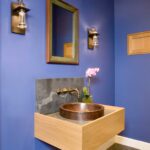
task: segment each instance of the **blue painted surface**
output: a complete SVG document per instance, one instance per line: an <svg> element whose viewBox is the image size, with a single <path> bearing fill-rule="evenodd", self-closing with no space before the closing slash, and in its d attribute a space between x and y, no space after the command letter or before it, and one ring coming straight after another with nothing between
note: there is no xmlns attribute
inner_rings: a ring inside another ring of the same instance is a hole
<svg viewBox="0 0 150 150"><path fill-rule="evenodd" d="M129 56L127 54L127 44L126 37L127 39L127 34L131 33L144 31L146 30L150 30L150 0L115 0L115 69L115 75L116 73L115 79L116 83L115 84L116 88L115 89L115 99L116 105L122 106L126 108L126 129L123 135L132 138L145 141L150 142L150 54Z"/></svg>
<svg viewBox="0 0 150 150"><path fill-rule="evenodd" d="M1 25L0 24L1 34L2 37L0 43L1 43L0 56L1 67L2 71L0 73L1 81L1 85L0 89L1 93L1 132L2 139L1 140L1 150L44 150L55 149L35 139L34 136L34 125L33 116L35 109L35 80L38 78L72 77L79 77L84 76L86 68L95 66L101 68L101 72L98 74L97 79L93 80L91 85L93 97L96 102L113 105L114 103L114 51L113 36L114 38L113 25L113 0L85 0L66 0L70 3L79 8L80 14L80 60L80 64L75 66L65 65L45 64L45 39L46 35L45 24L45 0L39 0L33 1L25 0L26 5L31 9L27 20L28 22L28 29L25 36L22 35L12 34L10 30L10 6L11 0L1 0L2 14L0 19ZM87 50L87 27L95 26L100 34L100 47L93 51Z"/></svg>

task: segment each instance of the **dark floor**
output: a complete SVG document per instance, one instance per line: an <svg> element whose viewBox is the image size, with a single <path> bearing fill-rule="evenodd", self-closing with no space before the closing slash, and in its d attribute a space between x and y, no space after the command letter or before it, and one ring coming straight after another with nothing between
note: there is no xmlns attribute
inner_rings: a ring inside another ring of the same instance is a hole
<svg viewBox="0 0 150 150"><path fill-rule="evenodd" d="M119 144L116 143L114 144L109 148L106 150L139 150L141 149L137 149L130 147Z"/></svg>

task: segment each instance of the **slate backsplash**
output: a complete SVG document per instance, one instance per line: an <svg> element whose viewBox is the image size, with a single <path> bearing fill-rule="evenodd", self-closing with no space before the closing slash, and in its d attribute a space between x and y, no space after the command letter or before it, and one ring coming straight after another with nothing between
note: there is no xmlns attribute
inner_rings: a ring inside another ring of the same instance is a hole
<svg viewBox="0 0 150 150"><path fill-rule="evenodd" d="M84 79L82 78L55 78L53 79L42 79L36 80L36 111L42 114L47 114L54 113L58 111L59 111L59 106L65 103L71 102L75 102L79 100L78 99L77 95L69 94L70 93L62 94L58 95L56 91L59 88L77 88L80 92L81 94L82 88L84 85Z"/></svg>

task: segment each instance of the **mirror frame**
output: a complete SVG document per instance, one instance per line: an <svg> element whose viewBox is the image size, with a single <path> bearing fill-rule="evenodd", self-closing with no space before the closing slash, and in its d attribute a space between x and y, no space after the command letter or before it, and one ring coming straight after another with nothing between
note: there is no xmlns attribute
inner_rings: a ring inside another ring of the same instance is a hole
<svg viewBox="0 0 150 150"><path fill-rule="evenodd" d="M79 37L78 33L79 27L79 14L78 9L71 5L61 0L47 0L46 3L46 62L49 63L66 64L79 64L79 57L78 59L79 47L78 43ZM73 31L72 35L73 43L73 51L74 57L72 58L63 57L55 56L52 55L53 48L52 43L53 43L52 34L52 29L53 31L52 24L52 5L54 4L69 11L73 13L73 17L72 21L73 25Z"/></svg>

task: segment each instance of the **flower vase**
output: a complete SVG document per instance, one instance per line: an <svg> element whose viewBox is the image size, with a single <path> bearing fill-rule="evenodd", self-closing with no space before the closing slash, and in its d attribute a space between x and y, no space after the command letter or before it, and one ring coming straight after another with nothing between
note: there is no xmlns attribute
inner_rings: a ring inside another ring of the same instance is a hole
<svg viewBox="0 0 150 150"><path fill-rule="evenodd" d="M85 87L83 87L82 100L82 102L87 103L92 103L93 102L93 98L91 94L89 92L89 88Z"/></svg>

